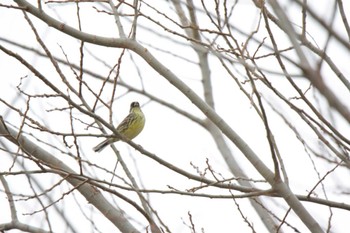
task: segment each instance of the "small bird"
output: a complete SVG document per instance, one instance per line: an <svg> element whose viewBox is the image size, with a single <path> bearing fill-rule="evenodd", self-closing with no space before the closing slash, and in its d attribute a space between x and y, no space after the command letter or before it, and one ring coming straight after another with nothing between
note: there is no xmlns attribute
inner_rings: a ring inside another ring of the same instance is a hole
<svg viewBox="0 0 350 233"><path fill-rule="evenodd" d="M130 106L130 110L129 114L125 118L117 127L116 130L123 136L130 140L134 138L143 130L145 123L145 117L142 111L138 102L132 102ZM120 140L119 138L108 138L93 148L94 152L100 152L106 147L111 144Z"/></svg>

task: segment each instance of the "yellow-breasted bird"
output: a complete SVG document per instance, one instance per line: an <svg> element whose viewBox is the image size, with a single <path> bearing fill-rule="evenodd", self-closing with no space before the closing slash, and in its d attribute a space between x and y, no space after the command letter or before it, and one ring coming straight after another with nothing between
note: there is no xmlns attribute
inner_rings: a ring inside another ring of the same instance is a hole
<svg viewBox="0 0 350 233"><path fill-rule="evenodd" d="M132 102L130 106L130 111L129 113L122 122L118 125L116 129L119 133L125 137L130 140L134 138L143 130L145 123L145 117L142 111L138 102ZM99 152L103 150L104 148L113 143L120 140L119 138L108 138L93 148L94 152Z"/></svg>

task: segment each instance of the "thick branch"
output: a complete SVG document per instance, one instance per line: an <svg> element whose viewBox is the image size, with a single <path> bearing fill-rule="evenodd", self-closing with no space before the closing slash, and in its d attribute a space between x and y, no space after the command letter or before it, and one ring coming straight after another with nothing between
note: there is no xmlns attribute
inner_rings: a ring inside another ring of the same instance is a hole
<svg viewBox="0 0 350 233"><path fill-rule="evenodd" d="M88 202L95 206L107 218L122 232L138 232L136 229L128 220L124 215L122 211L116 208L104 198L100 191L95 188L91 185L81 181L81 180L70 177L67 177L66 180L82 194L86 198ZM8 127L1 118L0 125L0 135L4 136L17 145L27 154L34 157L39 160L47 164L51 167L57 169L63 170L68 173L72 174L76 174L75 172L61 161L54 157L53 155L39 147L34 143L24 136L13 129Z"/></svg>

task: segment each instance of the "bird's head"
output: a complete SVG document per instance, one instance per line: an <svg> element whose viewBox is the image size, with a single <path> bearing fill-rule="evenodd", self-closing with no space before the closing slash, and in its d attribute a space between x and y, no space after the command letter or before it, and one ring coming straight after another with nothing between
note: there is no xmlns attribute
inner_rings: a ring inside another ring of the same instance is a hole
<svg viewBox="0 0 350 233"><path fill-rule="evenodd" d="M132 109L136 108L140 108L139 102L135 102L137 101L133 102L132 102L130 106L130 111L131 113Z"/></svg>

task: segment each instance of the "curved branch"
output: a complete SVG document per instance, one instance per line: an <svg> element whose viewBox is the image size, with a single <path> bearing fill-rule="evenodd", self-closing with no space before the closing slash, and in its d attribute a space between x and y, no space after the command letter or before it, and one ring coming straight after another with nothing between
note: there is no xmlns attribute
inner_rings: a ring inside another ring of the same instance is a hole
<svg viewBox="0 0 350 233"><path fill-rule="evenodd" d="M166 79L179 90L201 110L240 150L261 175L266 179L278 194L282 196L299 217L310 230L314 232L322 232L322 229L311 215L300 202L287 185L280 180L276 181L272 172L262 161L259 157L246 143L228 124L193 91L173 73L159 61L144 47L135 41L126 39L117 39L101 37L81 32L58 21L52 18L23 0L14 0L26 10L44 21L49 25L78 39L88 42L100 45L130 49L140 56L156 71Z"/></svg>
<svg viewBox="0 0 350 233"><path fill-rule="evenodd" d="M73 177L67 177L66 180L74 187L93 205L108 219L119 229L123 232L138 232L135 227L131 224L120 209L118 209L109 203L103 196L100 191L93 187L93 186ZM63 170L71 174L76 174L73 170L48 152L39 147L34 143L24 136L6 125L1 117L0 124L0 134L8 139L12 142L19 146L25 153L36 158L41 161L56 169Z"/></svg>

